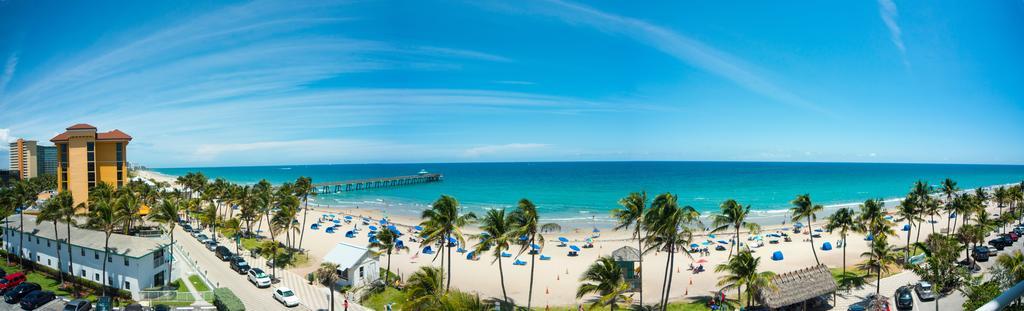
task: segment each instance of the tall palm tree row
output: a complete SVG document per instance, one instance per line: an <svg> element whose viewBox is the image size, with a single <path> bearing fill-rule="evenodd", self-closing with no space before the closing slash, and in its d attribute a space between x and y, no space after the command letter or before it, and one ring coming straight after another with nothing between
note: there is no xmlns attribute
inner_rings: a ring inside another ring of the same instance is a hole
<svg viewBox="0 0 1024 311"><path fill-rule="evenodd" d="M795 222L805 219L808 221L807 226L809 230L813 230L813 221L816 220L816 214L820 212L824 209L822 205L814 205L811 200L809 194L798 195L791 203L795 206L789 210L792 215L792 221ZM814 242L813 231L810 235L810 245L817 265L821 263L816 253Z"/></svg>
<svg viewBox="0 0 1024 311"><path fill-rule="evenodd" d="M699 222L699 213L692 207L688 206L680 207L676 196L670 193L664 193L657 196L652 202L651 207L645 215L644 220L644 226L647 233L645 239L648 246L643 252L658 251L667 251L666 266L663 281L662 291L659 303L662 310L667 310L667 304L671 289L672 276L671 272L677 250L681 250L693 240L693 235L691 225ZM687 256L692 256L687 252L679 252Z"/></svg>

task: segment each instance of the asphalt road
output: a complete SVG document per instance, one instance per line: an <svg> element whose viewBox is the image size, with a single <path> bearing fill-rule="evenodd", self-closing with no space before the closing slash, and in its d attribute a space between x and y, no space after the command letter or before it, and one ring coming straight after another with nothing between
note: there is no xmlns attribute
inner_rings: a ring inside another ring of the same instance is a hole
<svg viewBox="0 0 1024 311"><path fill-rule="evenodd" d="M195 263L199 270L206 274L210 281L217 287L227 287L243 302L247 310L282 310L287 309L272 297L273 286L261 289L254 286L246 277L230 269L228 262L222 261L215 256L214 252L208 250L188 233L183 231L179 225L175 229L176 241ZM307 310L301 305L290 309L295 310ZM187 257L176 254L175 258L180 260ZM231 241L221 238L220 243L225 244ZM234 252L234 245L228 247ZM251 259L246 255L247 260Z"/></svg>

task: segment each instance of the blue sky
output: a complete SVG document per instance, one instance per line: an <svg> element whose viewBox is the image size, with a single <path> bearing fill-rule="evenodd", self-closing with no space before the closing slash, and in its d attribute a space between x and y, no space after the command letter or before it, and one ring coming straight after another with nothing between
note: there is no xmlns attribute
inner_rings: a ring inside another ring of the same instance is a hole
<svg viewBox="0 0 1024 311"><path fill-rule="evenodd" d="M45 141L73 123L86 122L105 130L117 128L134 136L128 155L133 162L153 166L188 166L328 163L624 160L829 161L876 162L1024 163L1024 87L1024 1L931 2L865 1L738 2L728 1L667 1L662 3L539 1L180 2L174 1L75 2L6 0L0 8L0 140L24 137Z"/></svg>

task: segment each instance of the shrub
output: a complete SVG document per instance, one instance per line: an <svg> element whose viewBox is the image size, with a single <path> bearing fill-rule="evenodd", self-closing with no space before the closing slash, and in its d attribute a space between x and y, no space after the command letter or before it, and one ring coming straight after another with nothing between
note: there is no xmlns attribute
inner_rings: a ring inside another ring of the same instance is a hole
<svg viewBox="0 0 1024 311"><path fill-rule="evenodd" d="M226 288L218 288L214 290L214 304L218 311L244 311L245 307L243 303L233 293L230 289Z"/></svg>

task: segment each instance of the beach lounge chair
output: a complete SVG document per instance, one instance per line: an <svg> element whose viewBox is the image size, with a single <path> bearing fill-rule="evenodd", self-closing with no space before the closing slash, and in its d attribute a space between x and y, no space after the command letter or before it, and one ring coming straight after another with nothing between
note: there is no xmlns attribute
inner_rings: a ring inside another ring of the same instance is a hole
<svg viewBox="0 0 1024 311"><path fill-rule="evenodd" d="M542 254L541 256L540 254L540 260L545 261L552 259L550 258L552 257L548 256Z"/></svg>
<svg viewBox="0 0 1024 311"><path fill-rule="evenodd" d="M511 253L503 252L501 253L501 257L505 257L507 258L512 256L512 254Z"/></svg>
<svg viewBox="0 0 1024 311"><path fill-rule="evenodd" d="M517 259L513 264L515 265L524 266L526 265L526 261L520 260Z"/></svg>
<svg viewBox="0 0 1024 311"><path fill-rule="evenodd" d="M460 253L465 253L467 252L464 248L460 247L458 249L457 247L457 252Z"/></svg>
<svg viewBox="0 0 1024 311"><path fill-rule="evenodd" d="M578 256L578 252L576 251L569 251L568 254L569 257L574 257Z"/></svg>

